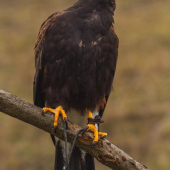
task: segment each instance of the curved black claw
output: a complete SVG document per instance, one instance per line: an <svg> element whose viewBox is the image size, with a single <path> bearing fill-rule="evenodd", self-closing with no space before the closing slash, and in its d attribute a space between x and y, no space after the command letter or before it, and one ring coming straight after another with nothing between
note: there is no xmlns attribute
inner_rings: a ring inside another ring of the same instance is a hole
<svg viewBox="0 0 170 170"><path fill-rule="evenodd" d="M44 110L42 108L42 116L44 116L45 118Z"/></svg>
<svg viewBox="0 0 170 170"><path fill-rule="evenodd" d="M54 128L54 133L56 133L57 127L57 125L55 125Z"/></svg>
<svg viewBox="0 0 170 170"><path fill-rule="evenodd" d="M68 124L67 117L63 118L65 119L66 129L68 129Z"/></svg>
<svg viewBox="0 0 170 170"><path fill-rule="evenodd" d="M93 144L91 146L92 148L96 145L97 141L93 142Z"/></svg>
<svg viewBox="0 0 170 170"><path fill-rule="evenodd" d="M88 125L87 127L85 127L82 133L82 137L86 131L89 127Z"/></svg>
<svg viewBox="0 0 170 170"><path fill-rule="evenodd" d="M102 139L106 138L106 135L105 135L101 137L99 138Z"/></svg>

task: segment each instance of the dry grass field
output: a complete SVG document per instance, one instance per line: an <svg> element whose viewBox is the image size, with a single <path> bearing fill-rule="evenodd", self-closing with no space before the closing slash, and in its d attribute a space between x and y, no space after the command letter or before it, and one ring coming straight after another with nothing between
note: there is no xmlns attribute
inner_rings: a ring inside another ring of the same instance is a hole
<svg viewBox="0 0 170 170"><path fill-rule="evenodd" d="M106 122L102 126L102 131L108 132L108 139L151 170L166 170L170 169L170 29L170 14L169 10L170 4L169 0L160 1L146 0L117 0L117 8L115 14L115 28L120 40L119 56L113 91L111 95L103 118ZM74 0L29 0L25 1L19 0L0 0L0 88L18 96L32 103L32 94L33 76L35 71L34 66L34 54L33 50L40 25L49 15L56 11L65 9L76 1ZM0 112L0 170L31 170L46 170L53 169L54 159L54 148L51 140L49 134L4 114ZM97 170L108 170L108 168L96 162Z"/></svg>

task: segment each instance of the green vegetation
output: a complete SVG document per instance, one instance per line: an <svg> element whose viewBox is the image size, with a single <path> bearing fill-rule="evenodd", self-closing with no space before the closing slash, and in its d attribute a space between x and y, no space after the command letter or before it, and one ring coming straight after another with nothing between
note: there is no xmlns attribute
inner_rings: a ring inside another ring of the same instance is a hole
<svg viewBox="0 0 170 170"><path fill-rule="evenodd" d="M115 13L115 28L120 40L119 56L116 74L114 84L114 89L112 93L104 116L105 124L102 125L102 131L107 131L109 140L143 164L148 166L150 170L165 170L170 169L170 147L169 143L170 139L170 112L169 108L170 104L170 31L170 15L169 10L170 4L169 0L160 1L146 0L141 1L139 0L117 0L117 9ZM40 25L50 14L56 11L64 9L72 4L74 1L64 0L35 0L23 1L19 0L15 1L4 0L0 0L0 83L0 88L18 96L32 103L32 88L34 72L34 54L33 50ZM40 130L0 113L0 170L14 170L23 169L28 170L32 169L41 170L53 169L54 159L54 147L49 135ZM96 170L107 170L107 168L98 163Z"/></svg>

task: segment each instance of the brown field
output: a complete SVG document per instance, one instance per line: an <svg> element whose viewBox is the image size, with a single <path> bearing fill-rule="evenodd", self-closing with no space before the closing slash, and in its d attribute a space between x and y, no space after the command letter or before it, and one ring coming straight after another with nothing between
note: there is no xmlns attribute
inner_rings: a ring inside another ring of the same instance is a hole
<svg viewBox="0 0 170 170"><path fill-rule="evenodd" d="M170 14L169 10L170 4L169 0L157 1L149 0L117 0L117 8L115 14L115 28L120 40L119 56L113 91L111 95L103 118L106 122L102 126L102 131L108 132L108 139L151 170L166 170L170 169L170 74ZM64 9L74 3L74 0L26 0L28 1L16 0L12 1L8 0L0 0L0 88L18 96L32 103L32 94L33 76L35 71L34 66L34 54L33 50L40 25L50 14L56 11ZM0 170L28 170L32 169L41 170L46 170L53 169L54 159L54 148L49 134L15 119L0 113ZM107 170L108 168L96 162L97 170Z"/></svg>

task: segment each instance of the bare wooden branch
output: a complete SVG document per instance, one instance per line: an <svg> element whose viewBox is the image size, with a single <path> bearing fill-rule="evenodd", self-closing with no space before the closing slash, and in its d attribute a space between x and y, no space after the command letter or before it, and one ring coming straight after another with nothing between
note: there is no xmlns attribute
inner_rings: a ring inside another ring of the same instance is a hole
<svg viewBox="0 0 170 170"><path fill-rule="evenodd" d="M61 119L60 118L59 123L56 134L54 134L54 129L53 125L54 117L51 113L47 113L45 117L41 115L41 111L42 109L31 104L11 94L4 91L0 90L0 111L13 117L35 126L43 130L60 138L60 139L64 139L63 130ZM93 140L93 136L90 132L86 133L85 134L83 138L80 134L76 142L76 146L89 153L97 159L98 161L114 170L148 170L147 168L136 161L127 154L111 143L107 140L106 139L102 140L99 140L98 144L93 148L91 148L91 145ZM68 137L68 142L72 143L73 140L77 132L80 128L79 126L70 122L68 122L68 127L69 127L67 131Z"/></svg>

